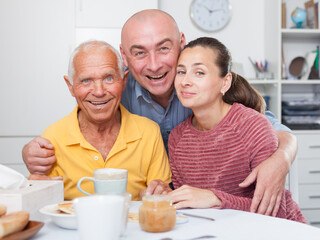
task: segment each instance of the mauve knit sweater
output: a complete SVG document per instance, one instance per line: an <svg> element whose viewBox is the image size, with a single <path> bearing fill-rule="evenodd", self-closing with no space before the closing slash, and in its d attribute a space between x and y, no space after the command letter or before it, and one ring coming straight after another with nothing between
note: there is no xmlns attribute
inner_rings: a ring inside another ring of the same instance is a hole
<svg viewBox="0 0 320 240"><path fill-rule="evenodd" d="M265 160L277 149L278 143L278 139L272 126L265 116L250 108L245 107L239 103L234 103L230 110L218 125L211 130L207 131L199 131L193 127L191 121L193 116L191 116L172 131L169 138L169 160L172 173L172 180L175 190L185 184L192 186L213 191L222 201L220 208L225 208L249 211L254 192L255 186L251 186L243 189L238 186L249 174L255 167ZM285 190L282 197L280 208L276 217L284 218L305 223L306 221L301 212L298 206L292 199L289 191Z"/></svg>

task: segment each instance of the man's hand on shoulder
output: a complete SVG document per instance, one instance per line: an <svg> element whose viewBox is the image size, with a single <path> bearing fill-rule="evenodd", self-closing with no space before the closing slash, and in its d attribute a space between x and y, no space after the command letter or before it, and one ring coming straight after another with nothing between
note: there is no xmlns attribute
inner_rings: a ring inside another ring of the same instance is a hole
<svg viewBox="0 0 320 240"><path fill-rule="evenodd" d="M22 151L22 156L25 163L28 169L31 174L35 174L44 175L50 172L52 166L56 161L56 159L53 145L50 142L50 141L44 138L40 137L36 137L31 141L27 144L24 147Z"/></svg>
<svg viewBox="0 0 320 240"><path fill-rule="evenodd" d="M239 186L242 187L247 187L252 184L256 181L256 186L250 209L251 212L256 212L262 214L276 216L278 212L280 205L287 175L294 160L296 155L297 149L297 141L296 137L292 134L287 132L281 131L277 131L277 135L279 140L279 145L277 150L267 159L255 168L252 172Z"/></svg>
<svg viewBox="0 0 320 240"><path fill-rule="evenodd" d="M276 216L280 206L282 195L284 188L287 174L290 168L287 162L279 160L275 155L273 155L263 162L254 169L251 173L239 186L242 187L247 187L252 184L256 181L256 186L250 209L251 212L256 212L260 214Z"/></svg>

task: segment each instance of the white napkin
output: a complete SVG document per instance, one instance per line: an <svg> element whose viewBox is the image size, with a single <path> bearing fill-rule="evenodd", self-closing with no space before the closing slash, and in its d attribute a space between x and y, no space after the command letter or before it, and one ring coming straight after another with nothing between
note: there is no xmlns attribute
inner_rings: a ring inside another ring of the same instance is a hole
<svg viewBox="0 0 320 240"><path fill-rule="evenodd" d="M16 171L12 169L1 164L0 165L0 189L10 189L17 190L17 189L26 187L28 184L27 180L23 175Z"/></svg>

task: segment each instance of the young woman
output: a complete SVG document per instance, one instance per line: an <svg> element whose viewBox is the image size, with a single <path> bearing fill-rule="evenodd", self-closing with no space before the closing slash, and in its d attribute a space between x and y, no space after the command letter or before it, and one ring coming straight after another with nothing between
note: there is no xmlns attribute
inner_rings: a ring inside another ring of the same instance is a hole
<svg viewBox="0 0 320 240"><path fill-rule="evenodd" d="M179 57L175 82L176 91L181 102L184 106L193 109L193 115L179 125L171 132L169 140L169 160L172 173L172 180L175 190L170 193L177 207L206 208L212 207L221 208L228 208L249 211L255 187L242 188L238 186L255 167L270 156L277 148L278 144L276 135L271 125L264 115L265 103L260 94L252 88L248 82L240 76L230 72L231 57L226 47L215 38L199 38L189 43L184 49ZM289 191L285 190L281 202L277 217L285 218L302 222L306 222L297 205L292 199Z"/></svg>

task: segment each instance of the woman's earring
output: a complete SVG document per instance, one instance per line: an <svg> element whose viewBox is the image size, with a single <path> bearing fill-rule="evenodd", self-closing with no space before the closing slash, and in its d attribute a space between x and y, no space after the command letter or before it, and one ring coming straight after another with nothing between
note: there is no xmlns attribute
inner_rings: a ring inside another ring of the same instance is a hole
<svg viewBox="0 0 320 240"><path fill-rule="evenodd" d="M221 92L224 97L225 92L222 90Z"/></svg>

